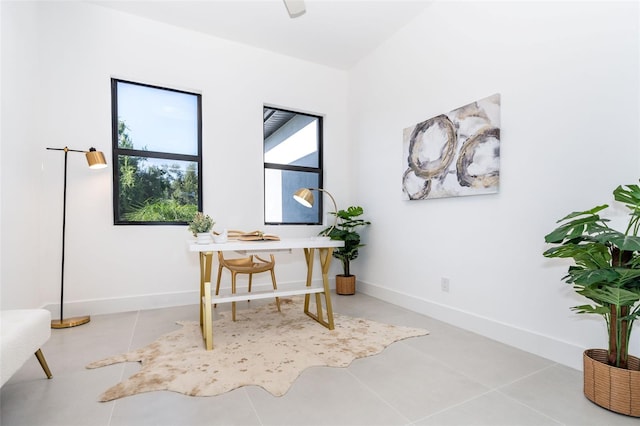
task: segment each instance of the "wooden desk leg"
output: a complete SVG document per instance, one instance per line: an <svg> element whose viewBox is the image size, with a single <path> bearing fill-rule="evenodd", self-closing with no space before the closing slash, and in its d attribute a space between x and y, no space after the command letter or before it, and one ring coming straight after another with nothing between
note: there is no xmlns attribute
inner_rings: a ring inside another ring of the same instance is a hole
<svg viewBox="0 0 640 426"><path fill-rule="evenodd" d="M319 248L320 260L322 271L324 294L327 316L327 321L323 320L322 303L322 299L320 294L316 293L316 307L317 309L315 314L309 311L310 298L310 294L305 295L304 313L329 329L334 330L334 322L328 278L328 274L330 266L333 248ZM311 286L315 248L304 248L305 258L307 265L307 287Z"/></svg>
<svg viewBox="0 0 640 426"><path fill-rule="evenodd" d="M327 314L328 328L332 331L334 328L334 322L331 299L329 283L328 278L328 274L330 267L333 252L333 248L320 248L319 251L322 274L323 283L326 308ZM318 301L320 298L320 294L316 294Z"/></svg>
<svg viewBox="0 0 640 426"><path fill-rule="evenodd" d="M314 248L304 248L305 259L307 266L307 271L306 286L311 288L312 282L312 278L314 258ZM304 312L309 315L309 310L310 294L305 294Z"/></svg>
<svg viewBox="0 0 640 426"><path fill-rule="evenodd" d="M202 330L203 334L203 338L205 341L205 347L207 351L212 350L213 348L212 311L211 313L211 283L207 281L204 284L204 294L201 301L201 315L203 316L204 322Z"/></svg>
<svg viewBox="0 0 640 426"><path fill-rule="evenodd" d="M205 295L205 290L204 286L205 282L211 282L211 271L213 252L201 252L199 257L200 261L200 302ZM203 323L204 319L202 309L200 315L200 325L204 333Z"/></svg>

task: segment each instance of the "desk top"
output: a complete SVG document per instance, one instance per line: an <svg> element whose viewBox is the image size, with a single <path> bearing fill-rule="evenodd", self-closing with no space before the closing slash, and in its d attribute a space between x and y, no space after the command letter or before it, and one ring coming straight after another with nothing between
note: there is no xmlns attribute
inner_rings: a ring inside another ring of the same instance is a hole
<svg viewBox="0 0 640 426"><path fill-rule="evenodd" d="M230 240L225 243L198 244L193 240L189 240L189 251L194 252L229 251L259 251L282 250L312 248L331 248L344 247L344 241L325 239L327 238L309 237L304 238L284 238L278 241L246 241Z"/></svg>

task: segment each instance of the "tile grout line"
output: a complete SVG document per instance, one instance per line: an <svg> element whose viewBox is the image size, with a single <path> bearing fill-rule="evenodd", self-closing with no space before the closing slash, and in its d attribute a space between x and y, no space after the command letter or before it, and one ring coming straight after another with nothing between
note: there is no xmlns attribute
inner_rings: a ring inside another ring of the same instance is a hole
<svg viewBox="0 0 640 426"><path fill-rule="evenodd" d="M555 422L559 425L565 425L561 421L550 416L508 395L501 391L501 388L509 386L522 380L552 368L558 365L556 362L524 375L507 383L497 386L490 386L472 377L465 373L455 370L455 368L437 358L432 356L427 353L422 353L428 358L444 367L455 371L462 376L486 388L487 390L463 401L461 401L449 407L437 411L419 419L416 422L421 421L450 410L491 393L496 392L545 417ZM403 342L395 342L399 344ZM411 424L416 424L413 421Z"/></svg>
<svg viewBox="0 0 640 426"><path fill-rule="evenodd" d="M459 371L453 366L452 366L438 358L433 356L426 352L421 351L420 349L414 348L420 352L426 357L435 363L440 365L479 385L486 389L486 390L464 400L442 409L434 412L426 416L416 420L413 424L425 420L442 413L452 410L469 402L491 393L497 391L497 388L487 385L463 372Z"/></svg>
<svg viewBox="0 0 640 426"><path fill-rule="evenodd" d="M437 411L415 421L422 421L430 418L436 415L449 411L481 397L495 392L545 417L555 422L559 425L564 425L564 423L510 396L501 391L501 388L512 385L517 382L549 369L557 365L557 363L552 364L544 367L511 381L511 382L498 386L488 386L480 382L464 373L458 373L460 374L468 379L473 381L487 388L487 390L472 397L466 399L448 407ZM436 359L432 358L435 361L448 368L451 368L447 364L443 363Z"/></svg>
<svg viewBox="0 0 640 426"><path fill-rule="evenodd" d="M416 420L416 422L425 420L435 416L452 410L467 403L475 400L481 397L497 391L494 389L488 388L488 390L471 397L447 407L436 411L428 415Z"/></svg>
<svg viewBox="0 0 640 426"><path fill-rule="evenodd" d="M136 313L135 319L132 326L129 341L125 352L130 352L133 342L133 340L138 323L140 314L140 309ZM113 416L115 409L117 403L118 403L119 399L114 399L109 415L107 426L109 426L112 424ZM124 372L126 368L126 363L122 363L120 375L118 382L122 382L124 378Z"/></svg>
<svg viewBox="0 0 640 426"><path fill-rule="evenodd" d="M401 418L405 420L405 425L410 425L414 423L390 403L377 392L375 391L369 386L357 377L354 373L350 371L349 367L347 367L346 370L356 381L366 389L373 395L380 400L386 405L394 412L398 414Z"/></svg>
<svg viewBox="0 0 640 426"><path fill-rule="evenodd" d="M514 384L528 378L555 367L559 365L558 363L554 363L550 365L528 374L510 382L506 384L496 387L495 391L507 398L547 418L561 425L565 425L565 423L560 420L553 417L525 403L524 402L509 395L501 390L506 387Z"/></svg>
<svg viewBox="0 0 640 426"><path fill-rule="evenodd" d="M537 413L542 416L555 422L560 426L565 426L566 424L558 419L554 418L543 412L517 399L510 396L510 395L506 394L499 389L495 389L495 391L510 400L532 411Z"/></svg>
<svg viewBox="0 0 640 426"><path fill-rule="evenodd" d="M255 414L258 421L259 425L264 425L264 424L258 411L256 408L254 403L246 388L246 386L242 386L244 393L245 396L249 402L249 404Z"/></svg>
<svg viewBox="0 0 640 426"><path fill-rule="evenodd" d="M560 364L556 363L551 363L551 364L538 369L538 370L531 372L509 382L502 385L496 386L495 389L498 390L507 386L509 386L522 380L526 379L542 372L558 366Z"/></svg>

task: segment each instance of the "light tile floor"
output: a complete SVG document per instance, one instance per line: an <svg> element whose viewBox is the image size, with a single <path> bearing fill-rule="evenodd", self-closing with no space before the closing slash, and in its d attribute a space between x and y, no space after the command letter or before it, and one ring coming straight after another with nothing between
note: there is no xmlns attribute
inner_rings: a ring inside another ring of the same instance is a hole
<svg viewBox="0 0 640 426"><path fill-rule="evenodd" d="M332 296L335 312L394 324L426 328L431 334L394 343L378 355L354 361L348 368L313 367L303 372L286 395L274 397L259 387L245 387L214 397L190 397L171 392L152 392L103 403L95 402L102 391L137 371L139 365L130 363L88 370L83 367L92 361L137 348L178 327L176 320L198 320L198 311L196 305L126 313L94 316L89 324L67 330L52 330L52 337L42 349L55 378L47 380L34 356L0 391L0 422L1 426L24 425L181 425L491 425L637 425L640 420L610 412L592 404L582 395L582 374L578 371L362 294L351 296Z"/></svg>

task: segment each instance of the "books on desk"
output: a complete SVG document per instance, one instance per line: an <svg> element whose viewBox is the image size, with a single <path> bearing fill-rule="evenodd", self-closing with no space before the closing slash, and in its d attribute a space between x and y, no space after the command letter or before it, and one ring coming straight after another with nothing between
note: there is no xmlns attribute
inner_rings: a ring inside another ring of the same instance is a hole
<svg viewBox="0 0 640 426"><path fill-rule="evenodd" d="M234 230L229 230L228 235L229 239L234 239L242 241L280 241L280 239L277 235L273 234L268 234L258 230L250 232L246 232Z"/></svg>

